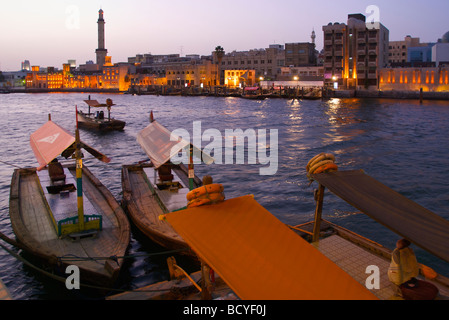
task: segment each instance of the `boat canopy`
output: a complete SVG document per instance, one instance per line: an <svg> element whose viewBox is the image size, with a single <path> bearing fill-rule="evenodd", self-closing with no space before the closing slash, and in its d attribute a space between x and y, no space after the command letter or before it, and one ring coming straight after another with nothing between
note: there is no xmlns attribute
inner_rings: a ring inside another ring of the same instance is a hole
<svg viewBox="0 0 449 320"><path fill-rule="evenodd" d="M356 170L354 171L342 171L313 175L312 178L328 189L333 193L381 224L420 247L449 263L449 221L425 208L395 191L363 172L363 170Z"/></svg>
<svg viewBox="0 0 449 320"><path fill-rule="evenodd" d="M96 100L85 100L83 101L87 103L89 107L110 107L114 105L116 105L111 103L109 104L102 104L100 103Z"/></svg>
<svg viewBox="0 0 449 320"><path fill-rule="evenodd" d="M245 87L244 90L247 91L256 91L260 89L259 87Z"/></svg>
<svg viewBox="0 0 449 320"><path fill-rule="evenodd" d="M242 300L354 300L377 299L370 291L351 277L312 245L298 235L259 204L252 195L229 199L217 204L201 206L166 214L166 219L204 262L208 264L229 286Z"/></svg>
<svg viewBox="0 0 449 320"><path fill-rule="evenodd" d="M60 154L67 158L73 154L76 148L75 143L75 137L64 129L50 120L41 127L30 135L30 144L32 149L39 164L38 171L42 170L43 168ZM83 148L95 157L101 161L108 163L111 160L106 156L88 145L81 141L81 147Z"/></svg>
<svg viewBox="0 0 449 320"><path fill-rule="evenodd" d="M184 148L191 145L191 143L174 134L155 120L149 124L149 125L137 134L137 141L148 156L156 169L169 161L174 156ZM215 159L204 153L199 149L192 145L193 147L193 154L200 156L204 163L208 164L212 163Z"/></svg>

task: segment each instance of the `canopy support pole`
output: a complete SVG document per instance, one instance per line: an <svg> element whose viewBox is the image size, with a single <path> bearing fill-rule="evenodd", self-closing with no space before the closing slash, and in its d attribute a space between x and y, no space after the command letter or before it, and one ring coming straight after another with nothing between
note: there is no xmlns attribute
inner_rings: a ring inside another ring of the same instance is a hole
<svg viewBox="0 0 449 320"><path fill-rule="evenodd" d="M78 215L79 230L84 230L84 214L83 201L82 178L82 157L80 147L79 132L77 128L76 130L76 143L77 147L75 152L76 162L76 170L77 192Z"/></svg>
<svg viewBox="0 0 449 320"><path fill-rule="evenodd" d="M78 126L78 120L77 107L76 110L76 122L75 141L76 151L75 149L76 167L76 172L77 194L78 216L78 223L80 231L82 231L85 229L84 222L84 212L83 201L82 178L82 159L81 144L79 131Z"/></svg>
<svg viewBox="0 0 449 320"><path fill-rule="evenodd" d="M189 151L189 158L188 171L189 185L189 189L192 190L194 189L194 177L195 177L194 173L193 154L193 146L194 145L190 144Z"/></svg>
<svg viewBox="0 0 449 320"><path fill-rule="evenodd" d="M319 184L319 189L317 190L316 199L316 205L314 223L312 241L313 242L319 241L320 230L322 217L322 212L324 193L325 188L323 185Z"/></svg>

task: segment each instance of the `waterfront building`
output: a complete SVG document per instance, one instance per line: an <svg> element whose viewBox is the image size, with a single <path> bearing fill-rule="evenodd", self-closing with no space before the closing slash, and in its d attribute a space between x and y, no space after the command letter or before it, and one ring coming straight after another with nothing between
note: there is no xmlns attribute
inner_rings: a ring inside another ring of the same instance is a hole
<svg viewBox="0 0 449 320"><path fill-rule="evenodd" d="M386 91L418 91L421 89L426 92L438 92L449 91L449 66L445 67L414 68L385 68L380 70L379 77L379 89Z"/></svg>
<svg viewBox="0 0 449 320"><path fill-rule="evenodd" d="M99 11L99 17L97 22L98 26L98 47L95 52L96 52L96 62L100 67L100 68L104 65L107 54L108 53L106 48L105 47L105 31L104 27L105 23L103 16L104 11L101 8Z"/></svg>
<svg viewBox="0 0 449 320"><path fill-rule="evenodd" d="M164 64L165 76L167 85L172 86L190 87L191 86L215 86L219 84L218 66L212 60L207 58L193 59L186 58L188 59L184 61L168 62Z"/></svg>
<svg viewBox="0 0 449 320"><path fill-rule="evenodd" d="M264 78L265 79L275 79L281 71L281 67L285 66L285 50L283 45L275 44L268 47L270 48L260 49L255 49L247 51L234 51L224 54L219 61L219 60L215 52L212 53L214 63L219 64L220 79L220 83L224 83L225 77L225 70L255 70L255 75L256 79Z"/></svg>
<svg viewBox="0 0 449 320"><path fill-rule="evenodd" d="M281 67L281 73L278 77L278 80L285 81L291 80L296 81L298 80L303 81L322 81L324 77L324 66L310 66L294 67L289 66L289 67Z"/></svg>
<svg viewBox="0 0 449 320"><path fill-rule="evenodd" d="M404 63L409 62L409 49L412 48L426 47L429 45L426 43L421 43L419 38L414 38L408 35L401 41L389 41L389 57L388 61L391 66L401 66L401 64L406 64Z"/></svg>
<svg viewBox="0 0 449 320"><path fill-rule="evenodd" d="M27 73L26 80L26 88L29 89L47 89L47 82L48 76L46 70L45 72L38 66L32 66L31 68L31 72Z"/></svg>
<svg viewBox="0 0 449 320"><path fill-rule="evenodd" d="M315 43L302 42L304 43L285 43L285 65L294 67L305 66L312 66L317 64L317 56L315 52ZM312 33L312 38L314 42L314 36Z"/></svg>
<svg viewBox="0 0 449 320"><path fill-rule="evenodd" d="M432 60L435 64L436 66L445 65L449 65L449 42L440 42L435 44L432 48Z"/></svg>
<svg viewBox="0 0 449 320"><path fill-rule="evenodd" d="M26 71L31 71L31 65L29 60L24 60L21 64L21 70Z"/></svg>
<svg viewBox="0 0 449 320"><path fill-rule="evenodd" d="M389 30L380 23L372 24L367 25L365 16L361 14L349 14L347 24L341 23L330 23L323 27L324 37L324 71L325 85L348 89L374 88L378 88L378 71L386 66L388 62L389 38Z"/></svg>
<svg viewBox="0 0 449 320"><path fill-rule="evenodd" d="M0 70L0 87L5 87L9 88L18 87L24 87L26 82L26 78L27 72L26 70L21 70L19 71L7 71L1 72Z"/></svg>
<svg viewBox="0 0 449 320"><path fill-rule="evenodd" d="M237 70L234 69L230 70L224 70L224 74L225 76L224 81L224 85L231 88L238 88L238 87L242 88L246 86L253 86L256 82L256 74L255 70Z"/></svg>
<svg viewBox="0 0 449 320"><path fill-rule="evenodd" d="M432 47L436 44L434 43L430 43L425 46L415 47L410 47L408 48L407 59L407 65L405 66L412 67L430 67L435 66L435 64L432 60Z"/></svg>
<svg viewBox="0 0 449 320"><path fill-rule="evenodd" d="M102 72L102 76L100 77L100 81L99 86L103 89L113 89L121 91L127 91L129 88L131 83L130 78L128 74L130 66L127 64L113 64L109 62L104 64Z"/></svg>

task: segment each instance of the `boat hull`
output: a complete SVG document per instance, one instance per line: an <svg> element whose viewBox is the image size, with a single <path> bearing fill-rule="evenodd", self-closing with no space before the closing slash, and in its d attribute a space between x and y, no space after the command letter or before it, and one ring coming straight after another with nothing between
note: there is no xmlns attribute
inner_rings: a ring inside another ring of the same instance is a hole
<svg viewBox="0 0 449 320"><path fill-rule="evenodd" d="M68 265L78 265L80 272L80 282L103 286L112 286L119 274L130 239L130 226L125 213L108 189L85 167L83 167L83 186L84 198L92 203L97 213L102 216L102 229L93 237L82 237L74 240L67 236L59 238L54 222L54 215L47 199L40 179L35 169L16 169L12 176L10 196L10 217L13 230L19 243L30 253L39 258L47 265L63 272ZM75 176L75 165L65 167ZM39 174L48 174L44 168ZM77 257L75 261L66 258ZM65 206L62 201L60 206ZM75 214L78 209L74 208Z"/></svg>
<svg viewBox="0 0 449 320"><path fill-rule="evenodd" d="M155 191L156 186L152 183L153 178L148 176L145 170L153 170L152 164L140 164L138 165L124 165L122 168L122 186L123 194L122 205L127 212L132 222L136 225L139 230L154 242L170 250L179 250L181 254L194 257L196 256L184 240L166 221L159 219L160 215L167 213L173 209ZM183 175L183 179L182 184L188 183L188 179L184 169L175 166L174 171L176 170L179 176ZM195 184L196 186L200 184L198 177ZM178 204L179 209L182 204ZM185 200L185 205L187 204L187 200Z"/></svg>
<svg viewBox="0 0 449 320"><path fill-rule="evenodd" d="M102 131L109 131L116 130L120 131L125 129L126 122L120 120L114 119L95 119L92 114L87 114L80 111L78 113L78 124L81 128L97 130Z"/></svg>

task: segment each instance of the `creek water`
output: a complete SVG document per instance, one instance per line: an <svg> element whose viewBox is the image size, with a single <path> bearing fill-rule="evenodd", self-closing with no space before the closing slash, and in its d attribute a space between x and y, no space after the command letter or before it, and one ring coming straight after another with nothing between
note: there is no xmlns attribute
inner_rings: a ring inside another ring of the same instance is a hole
<svg viewBox="0 0 449 320"><path fill-rule="evenodd" d="M180 129L190 134L191 141L196 138L204 148L211 142L207 138L209 133L219 134L223 148L222 164L195 165L195 173L200 177L206 174L213 175L214 182L223 183L227 199L249 193L253 194L258 202L285 223L298 224L313 220L315 205L313 194L316 184L309 185L305 168L308 161L318 153L327 152L334 154L341 170L361 169L383 183L444 218L449 219L449 104L445 101L386 100L372 99L289 100L283 99L249 100L237 98L165 96L146 96L91 94L91 98L103 103L108 97L113 100L112 116L128 122L124 131L104 133L81 130L82 140L109 156L112 160L108 165L93 159L85 159L85 163L120 202L121 198L121 166L148 159L136 140L137 133L149 124L149 115L152 110L155 119L170 130ZM29 144L29 135L46 122L50 113L54 122L69 130L75 130L75 106L86 111L88 106L82 100L89 98L87 93L59 94L16 94L0 95L0 138L3 149L0 158L0 232L14 238L9 218L9 189L14 166L23 167L38 166ZM85 291L71 290L31 268L0 248L0 277L17 300L100 298ZM165 250L154 244L133 227L128 260L115 289L128 290L168 279ZM392 249L399 237L333 195L327 192L323 210L323 217ZM249 157L251 141L233 142L234 156L227 158L224 151L230 130L240 130L267 134L267 141L252 141L258 145L268 145L271 153L256 153ZM449 275L449 265L418 248L414 248L419 260L445 275ZM243 164L237 162L239 150L243 150L246 158ZM264 168L276 174L260 175ZM274 138L273 130L277 130L277 144ZM254 156L261 163L253 164Z"/></svg>

